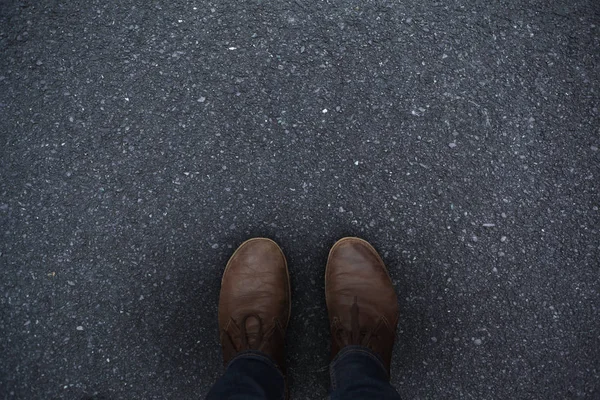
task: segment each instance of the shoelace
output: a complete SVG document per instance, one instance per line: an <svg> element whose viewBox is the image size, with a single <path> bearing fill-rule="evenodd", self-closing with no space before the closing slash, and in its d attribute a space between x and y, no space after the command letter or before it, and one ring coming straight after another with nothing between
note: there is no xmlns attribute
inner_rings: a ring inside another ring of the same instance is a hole
<svg viewBox="0 0 600 400"><path fill-rule="evenodd" d="M335 336L341 348L342 347L348 345L360 345L367 346L369 343L373 335L373 328L366 331L361 332L359 324L359 309L357 296L355 296L353 304L350 311L351 317L351 329L349 333L340 323L337 328Z"/></svg>
<svg viewBox="0 0 600 400"><path fill-rule="evenodd" d="M231 320L232 324L238 327L239 331L240 339L241 343L239 349L235 344L232 334L228 329L224 331L226 335L227 341L223 344L227 343L227 347L229 347L229 350L237 352L245 350L259 350L263 342L264 337L263 326L262 321L257 314L248 314L242 319L240 325L236 324L235 321ZM248 334L246 330L246 324L247 320L252 317L255 318L259 324L259 328L256 339L253 346L248 339Z"/></svg>
<svg viewBox="0 0 600 400"><path fill-rule="evenodd" d="M258 349L262 343L264 337L262 320L255 314L249 314L244 317L241 322L240 331L241 338L242 344L242 349L240 350ZM259 324L259 330L257 336L256 344L254 348L252 348L248 340L248 336L246 330L246 322L249 317L253 317L258 320Z"/></svg>

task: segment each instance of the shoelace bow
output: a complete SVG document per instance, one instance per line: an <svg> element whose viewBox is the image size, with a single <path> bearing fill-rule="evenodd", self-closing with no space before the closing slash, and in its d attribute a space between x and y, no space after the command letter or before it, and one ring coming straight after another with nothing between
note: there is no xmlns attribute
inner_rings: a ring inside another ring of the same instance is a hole
<svg viewBox="0 0 600 400"><path fill-rule="evenodd" d="M260 349L264 338L263 325L261 318L256 314L247 314L241 321L238 327L241 343L240 348L237 348L234 343L234 340L229 330L225 330L226 336L227 337L229 346L233 349L236 349L237 351L250 350L256 350ZM249 317L252 317L258 320L259 328L256 339L253 346L248 339L248 334L246 330L246 323ZM237 326L232 319L231 323Z"/></svg>
<svg viewBox="0 0 600 400"><path fill-rule="evenodd" d="M341 324L338 325L335 336L340 347L347 345L358 345L367 346L374 335L374 331L378 328L379 324L375 327L361 332L359 324L359 308L357 298L355 295L353 304L350 311L351 317L351 329L349 333Z"/></svg>

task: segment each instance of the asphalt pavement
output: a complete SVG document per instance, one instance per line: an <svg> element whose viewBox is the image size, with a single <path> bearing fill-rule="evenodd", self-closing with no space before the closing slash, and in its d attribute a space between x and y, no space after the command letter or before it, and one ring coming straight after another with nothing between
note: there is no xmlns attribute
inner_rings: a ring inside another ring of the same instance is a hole
<svg viewBox="0 0 600 400"><path fill-rule="evenodd" d="M324 399L327 395L329 342L323 277L328 248L339 238L353 234L371 241L387 263L396 288L401 312L391 380L404 399L599 399L600 391L600 3L596 0L449 0L445 1L321 0L268 1L50 0L45 2L1 0L0 15L0 399L202 399L222 370L216 315L221 273L232 251L248 237L265 236L277 240L287 255L293 288L292 316L287 343L291 399Z"/></svg>

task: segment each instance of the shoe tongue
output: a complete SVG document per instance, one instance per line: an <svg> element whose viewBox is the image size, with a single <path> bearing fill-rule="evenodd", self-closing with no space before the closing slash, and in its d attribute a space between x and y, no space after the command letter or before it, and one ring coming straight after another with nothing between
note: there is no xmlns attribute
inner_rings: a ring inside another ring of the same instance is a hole
<svg viewBox="0 0 600 400"><path fill-rule="evenodd" d="M251 348L257 348L259 345L262 338L260 338L261 330L261 322L259 318L255 316L249 316L245 321L245 327L246 335L248 343Z"/></svg>

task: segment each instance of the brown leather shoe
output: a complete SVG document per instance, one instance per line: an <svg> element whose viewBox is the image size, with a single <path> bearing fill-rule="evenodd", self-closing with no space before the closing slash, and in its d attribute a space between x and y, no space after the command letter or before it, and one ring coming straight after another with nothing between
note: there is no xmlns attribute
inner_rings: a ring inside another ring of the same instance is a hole
<svg viewBox="0 0 600 400"><path fill-rule="evenodd" d="M218 314L220 335L225 365L240 352L246 350L259 350L270 356L283 372L285 359L284 346L284 336L289 321L291 304L289 276L285 257L282 251L273 240L262 238L254 238L243 243L234 253L227 264L222 280Z"/></svg>
<svg viewBox="0 0 600 400"><path fill-rule="evenodd" d="M358 238L348 237L340 240L333 246L330 252L326 269L325 287L332 339L331 355L333 359L343 347L350 345L359 345L366 346L381 357L389 372L392 353L399 314L396 294L385 265L376 250L367 242Z"/></svg>

